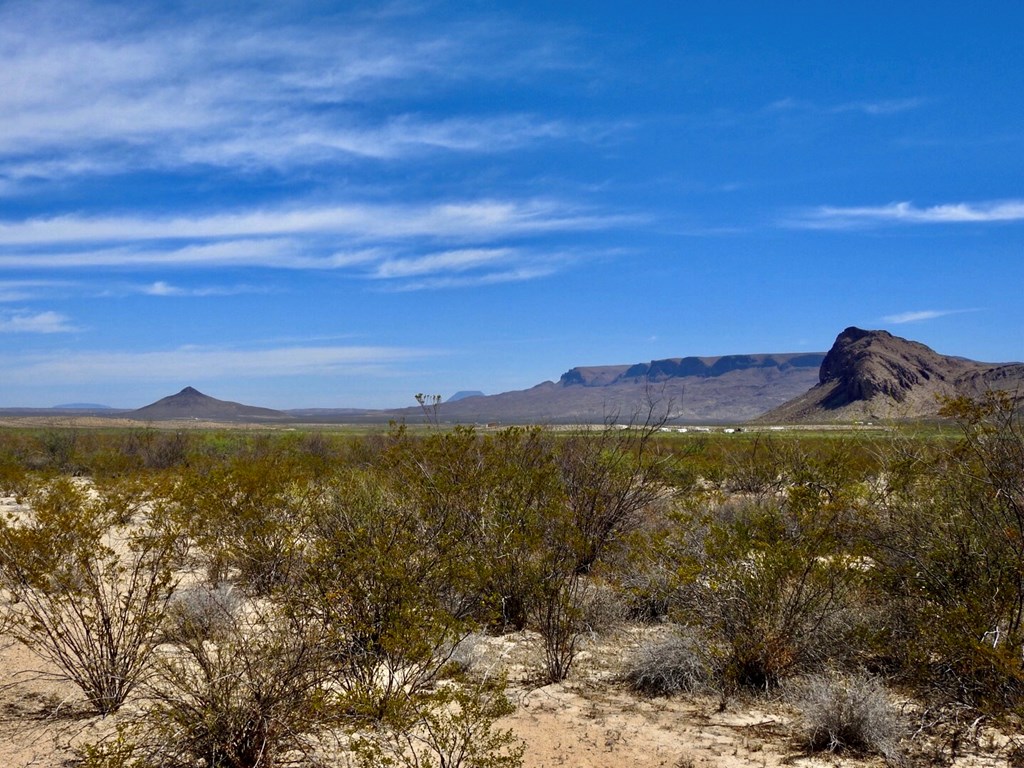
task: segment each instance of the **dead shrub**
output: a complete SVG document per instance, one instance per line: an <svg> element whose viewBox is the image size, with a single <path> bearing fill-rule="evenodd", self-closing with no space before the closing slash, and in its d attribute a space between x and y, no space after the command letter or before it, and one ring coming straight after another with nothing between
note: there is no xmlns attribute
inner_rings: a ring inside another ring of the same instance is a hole
<svg viewBox="0 0 1024 768"><path fill-rule="evenodd" d="M899 715L891 702L885 686L876 678L863 673L844 676L834 674L816 675L806 679L796 687L796 706L800 713L802 738L808 750L835 752L844 751L859 755L878 754L890 762L900 762L899 745L903 729Z"/></svg>
<svg viewBox="0 0 1024 768"><path fill-rule="evenodd" d="M715 686L713 668L707 649L707 641L686 627L673 627L668 632L643 643L630 659L624 677L631 690L650 696L669 696L682 693L698 694L711 692Z"/></svg>
<svg viewBox="0 0 1024 768"><path fill-rule="evenodd" d="M623 624L629 616L629 607L619 592L609 585L604 583L592 581L587 584L581 598L580 613L581 624L591 633L600 634L613 630Z"/></svg>
<svg viewBox="0 0 1024 768"><path fill-rule="evenodd" d="M215 640L224 636L229 630L241 602L239 592L227 584L215 586L202 584L176 591L172 596L168 604L164 625L164 638L167 642L178 643L193 640Z"/></svg>

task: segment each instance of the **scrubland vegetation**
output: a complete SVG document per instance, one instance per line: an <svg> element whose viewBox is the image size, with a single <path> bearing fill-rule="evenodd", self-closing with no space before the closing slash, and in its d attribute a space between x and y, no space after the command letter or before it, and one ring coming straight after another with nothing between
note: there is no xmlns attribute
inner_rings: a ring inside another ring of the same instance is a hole
<svg viewBox="0 0 1024 768"><path fill-rule="evenodd" d="M889 762L952 754L988 723L1013 734L1024 715L1024 432L1010 396L947 402L956 431L919 437L909 428L883 434L682 436L660 434L653 419L630 428L560 433L523 427L495 431L392 428L383 434L16 430L0 433L0 492L21 502L0 526L1 630L48 660L101 715L132 707L115 734L81 748L83 766L250 768L284 765L517 766L526 747L497 722L512 710L500 668L474 661L481 636L530 630L542 640L532 679L538 685L570 678L585 638L626 624L648 626L647 638L624 659L618 684L643 696L705 696L726 705L745 696L770 695L792 702L803 749L880 755ZM1001 747L1009 761L1020 757L1013 737Z"/></svg>

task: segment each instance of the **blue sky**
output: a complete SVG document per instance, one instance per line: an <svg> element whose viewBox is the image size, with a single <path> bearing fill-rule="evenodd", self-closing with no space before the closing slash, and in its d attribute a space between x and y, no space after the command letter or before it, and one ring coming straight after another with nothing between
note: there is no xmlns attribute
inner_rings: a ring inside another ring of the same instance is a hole
<svg viewBox="0 0 1024 768"><path fill-rule="evenodd" d="M76 400L136 408L190 384L214 396L272 407L384 407L413 405L413 393L524 389L578 365L621 364L675 356L826 350L846 325L887 329L946 353L993 361L1024 360L1024 4L992 1L976 10L945 2L504 2L0 2L0 406L45 406Z"/></svg>

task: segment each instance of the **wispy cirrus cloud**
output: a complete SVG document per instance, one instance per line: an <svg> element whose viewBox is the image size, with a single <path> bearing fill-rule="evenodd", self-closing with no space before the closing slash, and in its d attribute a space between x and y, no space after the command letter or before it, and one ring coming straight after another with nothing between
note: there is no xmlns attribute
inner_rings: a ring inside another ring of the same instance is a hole
<svg viewBox="0 0 1024 768"><path fill-rule="evenodd" d="M206 380L252 376L286 376L330 375L378 370L384 367L444 353L433 349L378 346L315 346L296 345L262 349L186 347L162 351L131 352L121 351L92 351L16 356L5 362L5 377L10 381L27 382L68 378L81 382L109 381Z"/></svg>
<svg viewBox="0 0 1024 768"><path fill-rule="evenodd" d="M227 296L251 293L264 293L270 289L246 285L222 286L185 287L169 283L165 281L156 281L152 283L138 287L138 291L145 295L159 297L206 297Z"/></svg>
<svg viewBox="0 0 1024 768"><path fill-rule="evenodd" d="M951 315L979 311L975 309L959 309L957 310L920 310L903 312L885 316L882 318L885 322L893 324L902 324L922 322Z"/></svg>
<svg viewBox="0 0 1024 768"><path fill-rule="evenodd" d="M20 310L8 312L0 312L0 333L37 334L52 334L73 332L78 330L65 315L52 311L35 312Z"/></svg>
<svg viewBox="0 0 1024 768"><path fill-rule="evenodd" d="M926 103L926 99L915 97L910 98L888 99L873 101L856 101L843 103L829 108L830 113L838 114L851 112L874 116L883 116L896 114L917 109Z"/></svg>
<svg viewBox="0 0 1024 768"><path fill-rule="evenodd" d="M528 281L550 276L559 270L555 265L539 265L520 267L471 275L456 275L434 276L421 279L404 281L388 286L387 290L394 292L407 292L448 289L463 289Z"/></svg>
<svg viewBox="0 0 1024 768"><path fill-rule="evenodd" d="M792 97L788 97L771 102L767 107L768 112L801 112L822 115L837 115L847 113L857 113L870 116L887 116L915 110L927 103L927 99L918 97L852 101L829 105Z"/></svg>
<svg viewBox="0 0 1024 768"><path fill-rule="evenodd" d="M57 280L0 280L0 303L20 302L37 298L42 294L56 290L65 290L73 283Z"/></svg>
<svg viewBox="0 0 1024 768"><path fill-rule="evenodd" d="M603 230L641 219L632 216L616 215L550 200L477 200L426 204L353 204L301 209L293 207L172 217L99 217L61 216L0 222L0 269L19 270L208 269L250 267L296 270L329 270L379 281L402 282L401 290L464 287L534 279L552 274L575 261L559 250L544 249L528 244L532 237ZM184 288L160 282L147 285L151 295L182 295Z"/></svg>
<svg viewBox="0 0 1024 768"><path fill-rule="evenodd" d="M637 219L623 215L608 215L551 200L508 200L487 199L426 204L352 204L304 208L295 207L172 217L86 217L69 215L0 222L0 247L109 242L277 237L289 235L318 235L339 236L360 240L394 241L412 238L433 238L458 241L562 231L607 229ZM31 259L26 256L16 258L0 254L0 265L15 266ZM273 245L281 243L247 241L247 245Z"/></svg>
<svg viewBox="0 0 1024 768"><path fill-rule="evenodd" d="M413 5L394 18L327 12L313 23L297 24L285 8L228 17L217 13L174 15L140 4L129 14L100 13L86 1L50 0L43 2L12 2L0 7L0 114L0 190L12 194L20 180L69 178L142 169L169 169L200 165L238 168L284 168L349 158L392 159L428 152L502 153L534 142L587 138L596 129L529 113L450 114L440 117L400 107L402 95L437 91L452 83L483 82L564 66L551 59L549 42L540 34L533 57L513 30L481 21L447 28ZM495 51L515 49L516 56L494 56Z"/></svg>
<svg viewBox="0 0 1024 768"><path fill-rule="evenodd" d="M795 228L814 229L846 229L884 225L908 225L994 223L1024 221L1024 199L1012 199L997 201L944 204L922 207L908 201L891 203L880 206L822 206L805 211L784 221L784 225Z"/></svg>

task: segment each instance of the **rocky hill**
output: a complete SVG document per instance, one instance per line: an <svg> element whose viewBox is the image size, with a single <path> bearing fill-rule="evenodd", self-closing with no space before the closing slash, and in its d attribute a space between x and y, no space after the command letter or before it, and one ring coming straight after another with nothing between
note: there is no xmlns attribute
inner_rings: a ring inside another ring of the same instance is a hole
<svg viewBox="0 0 1024 768"><path fill-rule="evenodd" d="M286 417L283 412L270 409L244 405L236 402L220 400L206 395L191 387L187 387L176 394L161 399L151 404L125 414L130 418L146 420L162 420L193 419L221 421L267 420Z"/></svg>
<svg viewBox="0 0 1024 768"><path fill-rule="evenodd" d="M975 396L989 389L1018 389L1024 392L1024 363L993 364L942 355L923 344L895 336L883 330L866 330L850 327L841 332L821 364L817 384L807 392L759 417L760 422L823 422L897 418L924 418L938 416L941 398L962 395Z"/></svg>

